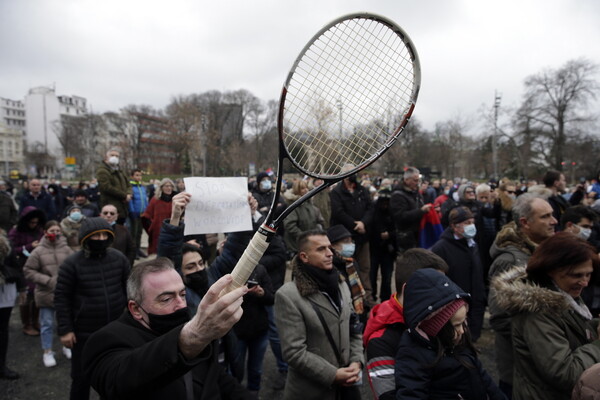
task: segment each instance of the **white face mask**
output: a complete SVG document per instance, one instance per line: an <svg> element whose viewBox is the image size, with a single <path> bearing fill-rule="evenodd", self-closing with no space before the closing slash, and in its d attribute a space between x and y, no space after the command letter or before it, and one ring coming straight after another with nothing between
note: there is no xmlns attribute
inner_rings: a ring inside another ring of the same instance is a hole
<svg viewBox="0 0 600 400"><path fill-rule="evenodd" d="M476 226L473 224L468 224L470 225L465 225L464 228L463 234L462 234L464 238L471 239L475 237L477 232Z"/></svg>
<svg viewBox="0 0 600 400"><path fill-rule="evenodd" d="M112 165L118 165L119 163L119 158L116 156L111 156L110 158L109 156L108 162Z"/></svg>
<svg viewBox="0 0 600 400"><path fill-rule="evenodd" d="M577 226L579 229L578 236L583 239L586 240L590 237L591 233L591 229L589 228L585 228L578 225L574 225Z"/></svg>

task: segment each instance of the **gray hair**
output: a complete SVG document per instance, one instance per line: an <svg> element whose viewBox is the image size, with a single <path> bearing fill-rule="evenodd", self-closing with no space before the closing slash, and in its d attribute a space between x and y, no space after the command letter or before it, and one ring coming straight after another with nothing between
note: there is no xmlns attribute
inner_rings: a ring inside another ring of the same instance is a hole
<svg viewBox="0 0 600 400"><path fill-rule="evenodd" d="M155 196L156 198L160 198L163 192L162 188L165 184L169 183L172 185L174 193L176 191L176 187L174 183L171 179L167 177L168 178L163 178L160 182L156 191Z"/></svg>
<svg viewBox="0 0 600 400"><path fill-rule="evenodd" d="M134 266L127 281L127 299L135 301L139 306L143 300L143 292L142 287L144 278L147 274L171 270L176 270L171 260L165 257L158 257L158 258L140 263Z"/></svg>
<svg viewBox="0 0 600 400"><path fill-rule="evenodd" d="M485 192L491 192L491 187L488 185L484 183L477 185L476 189L476 194L478 195Z"/></svg>
<svg viewBox="0 0 600 400"><path fill-rule="evenodd" d="M512 210L513 219L517 226L517 227L521 227L520 220L522 217L528 220L532 217L533 213L533 208L532 204L536 199L545 200L538 195L533 194L529 193L524 193L518 196L513 205Z"/></svg>
<svg viewBox="0 0 600 400"><path fill-rule="evenodd" d="M409 167L404 171L403 178L404 180L409 179L415 176L416 175L420 175L420 171L417 168L413 167Z"/></svg>

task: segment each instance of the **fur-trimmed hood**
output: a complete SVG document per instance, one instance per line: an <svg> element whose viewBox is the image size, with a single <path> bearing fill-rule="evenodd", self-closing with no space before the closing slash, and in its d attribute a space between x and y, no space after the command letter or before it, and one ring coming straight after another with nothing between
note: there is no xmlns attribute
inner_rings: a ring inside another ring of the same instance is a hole
<svg viewBox="0 0 600 400"><path fill-rule="evenodd" d="M293 278L299 292L302 297L307 297L311 295L316 294L320 292L317 283L300 268L300 264L301 262L297 256L295 256L292 261L292 267L293 265L292 274ZM346 280L342 274L338 274L339 278L339 282L343 282ZM335 269L335 265L333 268Z"/></svg>
<svg viewBox="0 0 600 400"><path fill-rule="evenodd" d="M525 312L538 313L550 313L559 314L570 308L568 301L561 293L548 287L541 286L527 279L526 266L515 266L509 270L501 273L492 280L491 284L495 292L495 300L500 307L512 314Z"/></svg>
<svg viewBox="0 0 600 400"><path fill-rule="evenodd" d="M512 246L516 248L525 254L530 256L538 245L528 238L528 237L518 230L516 223L513 221L504 226L497 235L490 252L492 258L496 258L501 252L508 251L508 248Z"/></svg>

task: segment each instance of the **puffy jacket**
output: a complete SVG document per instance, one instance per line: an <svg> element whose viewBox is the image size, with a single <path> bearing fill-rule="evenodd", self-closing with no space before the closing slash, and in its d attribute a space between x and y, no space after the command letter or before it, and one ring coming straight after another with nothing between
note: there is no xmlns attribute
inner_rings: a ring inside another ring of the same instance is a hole
<svg viewBox="0 0 600 400"><path fill-rule="evenodd" d="M37 306L42 307L54 307L54 293L57 281L60 265L74 252L68 245L65 237L61 236L54 242L49 241L45 237L41 240L40 245L33 250L24 267L24 272L26 279L36 284L34 295Z"/></svg>
<svg viewBox="0 0 600 400"><path fill-rule="evenodd" d="M524 266L518 266L497 276L492 283L496 291L497 303L512 314L512 339L514 351L513 400L539 400L568 399L578 379L585 370L600 361L600 341L597 334L596 324L580 315L569 303L564 295L559 292L550 281L528 281ZM583 301L579 298L574 300L582 305Z"/></svg>
<svg viewBox="0 0 600 400"><path fill-rule="evenodd" d="M390 299L374 306L367 322L363 337L363 341L366 352L368 377L372 389L376 399L383 400L395 399L394 365L400 342L400 338L406 329L406 325L404 321L403 308L396 298L397 294L393 294Z"/></svg>
<svg viewBox="0 0 600 400"><path fill-rule="evenodd" d="M470 296L443 274L433 269L422 269L415 272L406 284L404 302L404 316L409 328L401 338L395 366L396 399L506 399L483 368L475 353L465 346L456 347L450 352L446 351L440 360L436 362L438 355L438 343L422 335L417 329L420 323L434 313L457 298L468 300ZM471 368L466 367L461 360L472 364Z"/></svg>
<svg viewBox="0 0 600 400"><path fill-rule="evenodd" d="M127 304L126 283L130 268L128 259L120 252L112 248L107 248L105 252L98 254L92 254L87 249L86 243L94 232L103 231L112 233L109 224L100 217L84 219L80 233L82 249L73 254L66 259L60 268L55 294L55 306L58 324L58 332L60 336L73 331L76 336L85 338L103 326L116 319L120 316Z"/></svg>
<svg viewBox="0 0 600 400"><path fill-rule="evenodd" d="M132 180L130 182L132 193L132 198L128 205L128 209L131 217L135 218L139 218L140 216L145 210L148 205L148 197L147 193L146 188L141 182L137 182Z"/></svg>

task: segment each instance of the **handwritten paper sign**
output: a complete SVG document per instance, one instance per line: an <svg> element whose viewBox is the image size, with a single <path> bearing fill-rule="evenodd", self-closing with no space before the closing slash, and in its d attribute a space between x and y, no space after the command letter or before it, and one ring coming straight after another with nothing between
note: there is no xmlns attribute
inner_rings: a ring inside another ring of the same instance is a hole
<svg viewBox="0 0 600 400"><path fill-rule="evenodd" d="M242 177L211 178L203 177L184 178L186 191L192 195L190 203L186 206L184 235L195 234L232 232L252 230L251 213L247 198L247 179Z"/></svg>

